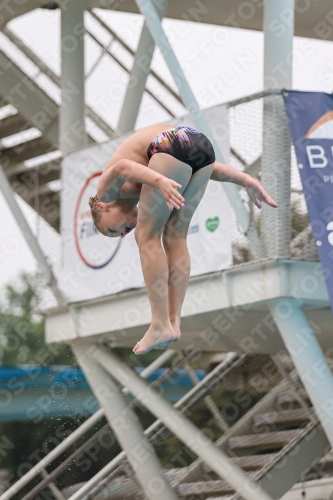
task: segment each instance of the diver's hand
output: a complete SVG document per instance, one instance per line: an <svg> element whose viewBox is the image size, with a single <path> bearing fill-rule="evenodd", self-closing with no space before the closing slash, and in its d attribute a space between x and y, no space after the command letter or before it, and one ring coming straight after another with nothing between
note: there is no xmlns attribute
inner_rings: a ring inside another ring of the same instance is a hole
<svg viewBox="0 0 333 500"><path fill-rule="evenodd" d="M180 209L183 206L185 201L182 195L178 192L177 188L183 187L178 183L172 179L162 176L158 181L156 187L159 189L163 196L170 211L174 208Z"/></svg>
<svg viewBox="0 0 333 500"><path fill-rule="evenodd" d="M262 201L271 206L272 207L277 208L278 204L269 196L259 181L248 175L245 180L244 185L250 198L259 209L262 208Z"/></svg>

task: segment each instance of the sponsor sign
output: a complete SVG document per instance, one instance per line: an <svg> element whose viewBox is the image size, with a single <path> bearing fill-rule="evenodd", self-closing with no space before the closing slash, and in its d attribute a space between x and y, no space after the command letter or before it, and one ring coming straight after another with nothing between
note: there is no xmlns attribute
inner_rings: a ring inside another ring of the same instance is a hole
<svg viewBox="0 0 333 500"><path fill-rule="evenodd" d="M89 197L96 195L98 179L109 159L126 136L104 143L87 147L67 155L63 161L62 174L63 188L61 194L61 224L63 263L60 285L71 302L87 300L144 286L139 254L133 231L124 238L108 238L99 233L92 220L88 203ZM221 183L210 181L205 194L191 221L187 239L191 260L191 276L198 275L226 268L232 264L232 256L229 221L230 207ZM223 105L205 111L208 120L226 158L228 157L228 138L227 111ZM183 118L175 121L175 125L194 126L190 119Z"/></svg>
<svg viewBox="0 0 333 500"><path fill-rule="evenodd" d="M284 100L299 170L313 234L320 260L322 264L328 292L333 310L333 95L319 92L284 91Z"/></svg>

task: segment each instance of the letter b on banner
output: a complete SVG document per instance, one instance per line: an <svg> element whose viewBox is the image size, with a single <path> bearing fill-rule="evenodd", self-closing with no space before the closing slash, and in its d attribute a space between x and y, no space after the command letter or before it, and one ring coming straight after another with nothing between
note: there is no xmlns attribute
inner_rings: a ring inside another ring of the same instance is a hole
<svg viewBox="0 0 333 500"><path fill-rule="evenodd" d="M325 151L323 147L319 145L308 145L310 146L306 146L307 156L308 154L309 163L311 168L324 168L328 165L328 161L325 155Z"/></svg>

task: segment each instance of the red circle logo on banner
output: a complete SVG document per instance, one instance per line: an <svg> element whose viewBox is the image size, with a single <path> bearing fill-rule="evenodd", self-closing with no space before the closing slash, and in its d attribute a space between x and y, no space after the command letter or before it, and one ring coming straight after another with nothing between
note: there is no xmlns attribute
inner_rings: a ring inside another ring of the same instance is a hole
<svg viewBox="0 0 333 500"><path fill-rule="evenodd" d="M91 268L96 269L101 269L111 262L117 253L121 243L121 238L110 238L103 235L98 231L93 222L88 201L89 197L96 195L98 178L103 172L96 172L87 178L85 183L80 192L77 200L74 215L74 236L75 246L79 256L84 263Z"/></svg>

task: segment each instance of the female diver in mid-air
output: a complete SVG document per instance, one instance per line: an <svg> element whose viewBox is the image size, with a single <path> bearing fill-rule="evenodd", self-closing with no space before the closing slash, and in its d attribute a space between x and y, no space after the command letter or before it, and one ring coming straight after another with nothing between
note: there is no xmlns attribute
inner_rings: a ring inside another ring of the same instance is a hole
<svg viewBox="0 0 333 500"><path fill-rule="evenodd" d="M155 348L166 348L172 342L180 339L180 316L190 273L190 260L186 240L188 230L191 219L206 189L209 179L217 181L232 182L245 187L251 200L261 209L261 200L273 207L277 205L257 180L235 168L215 161L214 149L206 136L194 129L187 127L175 127L171 125L154 125L146 127L127 138L119 147L110 159L98 181L97 195L88 199L93 219L96 227L103 235L111 237L123 237L135 228L135 238L139 248L141 263L152 315L151 324L145 335L135 346L133 350L135 354L144 354Z"/></svg>

